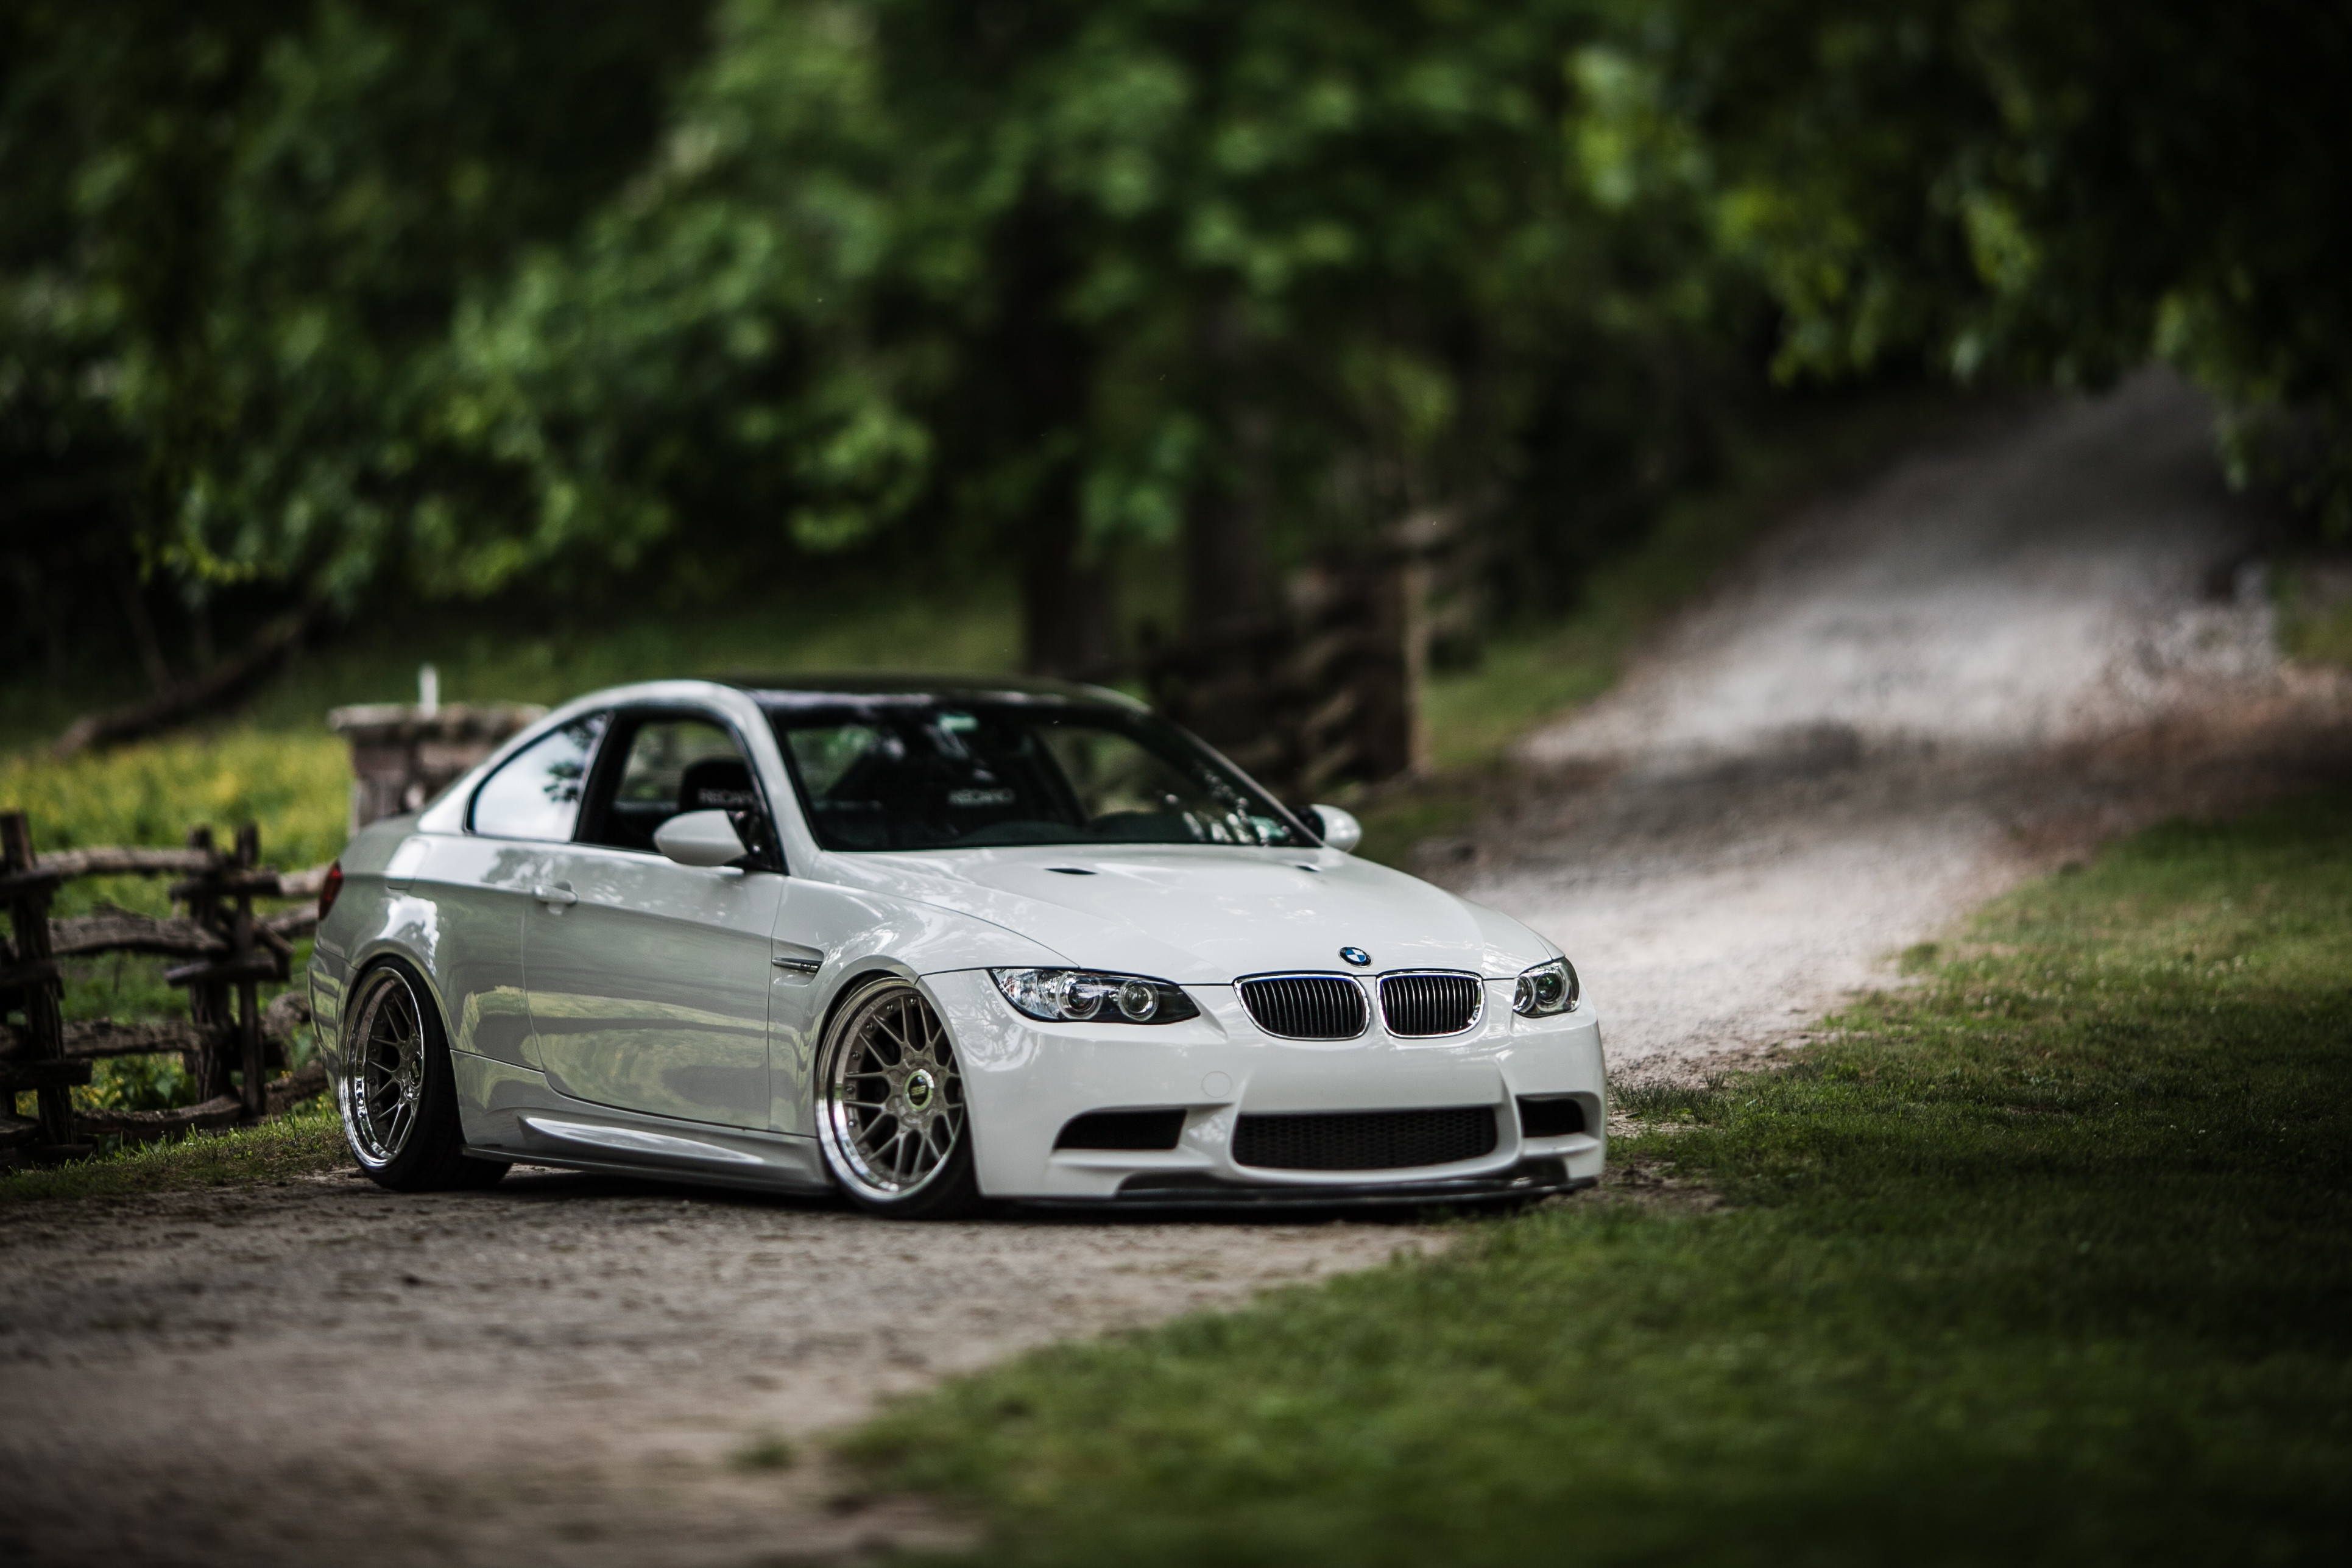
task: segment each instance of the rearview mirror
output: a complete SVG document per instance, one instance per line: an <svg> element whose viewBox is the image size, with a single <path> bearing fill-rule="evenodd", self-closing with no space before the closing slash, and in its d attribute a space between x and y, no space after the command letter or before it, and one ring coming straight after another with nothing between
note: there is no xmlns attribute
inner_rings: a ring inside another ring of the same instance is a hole
<svg viewBox="0 0 2352 1568"><path fill-rule="evenodd" d="M653 835L656 847L670 860L691 867L710 868L726 866L742 858L748 851L726 810L710 809L682 813L665 821Z"/></svg>
<svg viewBox="0 0 2352 1568"><path fill-rule="evenodd" d="M1335 805L1317 805L1310 808L1317 817L1325 847L1343 852L1352 851L1361 842L1363 831L1360 822L1350 813Z"/></svg>

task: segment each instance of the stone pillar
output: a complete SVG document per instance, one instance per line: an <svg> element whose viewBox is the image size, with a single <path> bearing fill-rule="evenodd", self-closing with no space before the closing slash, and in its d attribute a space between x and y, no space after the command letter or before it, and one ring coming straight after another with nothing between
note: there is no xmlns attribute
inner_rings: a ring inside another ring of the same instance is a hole
<svg viewBox="0 0 2352 1568"><path fill-rule="evenodd" d="M329 728L350 741L353 773L350 825L352 834L379 818L416 810L493 752L501 742L546 713L541 706L509 703L440 704L436 679L428 665L420 675L420 701L415 704L367 704L337 708L328 714Z"/></svg>

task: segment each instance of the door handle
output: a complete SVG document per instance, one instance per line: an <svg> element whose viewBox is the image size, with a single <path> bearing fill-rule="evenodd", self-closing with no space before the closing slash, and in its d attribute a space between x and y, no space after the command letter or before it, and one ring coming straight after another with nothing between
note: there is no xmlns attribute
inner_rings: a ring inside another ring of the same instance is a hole
<svg viewBox="0 0 2352 1568"><path fill-rule="evenodd" d="M539 884L533 888L533 897L557 912L578 902L578 896L566 883Z"/></svg>

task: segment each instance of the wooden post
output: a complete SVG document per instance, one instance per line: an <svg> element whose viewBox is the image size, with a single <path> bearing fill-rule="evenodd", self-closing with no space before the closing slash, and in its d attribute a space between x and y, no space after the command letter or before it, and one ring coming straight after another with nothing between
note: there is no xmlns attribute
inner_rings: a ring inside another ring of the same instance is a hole
<svg viewBox="0 0 2352 1568"><path fill-rule="evenodd" d="M226 985L218 982L200 982L188 986L190 1016L203 1038L196 1063L197 1100L206 1101L230 1091L229 1056L226 1038L230 1022ZM222 926L215 859L213 870L193 876L185 882L189 920L206 930L219 931ZM211 853L215 848L210 826L200 826L188 831L187 847Z"/></svg>
<svg viewBox="0 0 2352 1568"><path fill-rule="evenodd" d="M249 962L254 951L253 897L247 879L238 880L235 913L231 925L229 963L247 971L236 983L238 1031L243 1074L242 1097L247 1120L260 1120L266 1112L267 1104L257 981L251 976ZM258 825L248 821L238 828L236 837L236 866L240 872L251 872L258 862Z"/></svg>
<svg viewBox="0 0 2352 1568"><path fill-rule="evenodd" d="M34 880L19 882L12 890L9 905L14 932L15 962L29 1036L26 1064L62 1062L65 1056L59 980L56 972L47 918L55 884ZM70 1090L61 1075L34 1070L29 1075L52 1079L35 1086L41 1142L56 1150L73 1145ZM27 816L21 812L0 813L0 867L10 879L26 878L38 868ZM12 1114L14 1089L9 1092Z"/></svg>

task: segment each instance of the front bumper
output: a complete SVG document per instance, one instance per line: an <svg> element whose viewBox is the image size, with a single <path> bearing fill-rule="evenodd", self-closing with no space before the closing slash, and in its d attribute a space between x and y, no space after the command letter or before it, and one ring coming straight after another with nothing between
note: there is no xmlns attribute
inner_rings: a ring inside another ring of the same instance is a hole
<svg viewBox="0 0 2352 1568"><path fill-rule="evenodd" d="M1510 1011L1511 981L1490 981L1482 1020L1465 1034L1433 1040L1390 1037L1376 1017L1367 1036L1343 1042L1283 1040L1260 1032L1230 986L1186 986L1202 1016L1173 1025L1038 1024L1013 1012L983 970L929 974L924 981L961 1054L979 1184L987 1195L1003 1199L1197 1205L1289 1200L1305 1204L1431 1202L1523 1197L1589 1185L1600 1177L1605 1155L1606 1081L1598 1021L1589 1008L1552 1019L1525 1019ZM1236 1119L1243 1114L1398 1110L1492 1105L1499 1137L1490 1153L1446 1164L1372 1171L1289 1170L1244 1166L1232 1156ZM1176 1148L1164 1150L1055 1149L1055 1138L1073 1119L1094 1111L1180 1110L1185 1113ZM1524 1137L1516 1107L1518 1096L1577 1096L1590 1131L1542 1138Z"/></svg>

